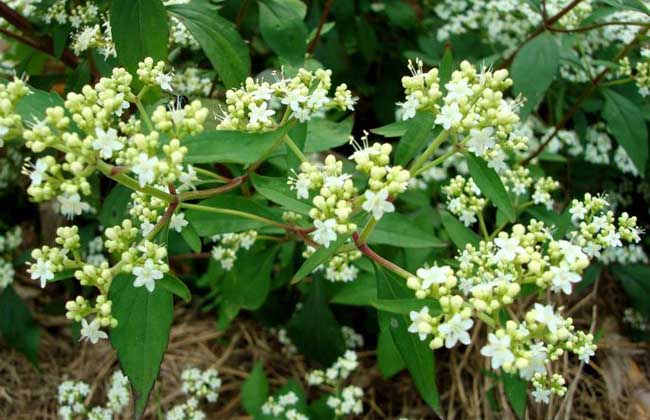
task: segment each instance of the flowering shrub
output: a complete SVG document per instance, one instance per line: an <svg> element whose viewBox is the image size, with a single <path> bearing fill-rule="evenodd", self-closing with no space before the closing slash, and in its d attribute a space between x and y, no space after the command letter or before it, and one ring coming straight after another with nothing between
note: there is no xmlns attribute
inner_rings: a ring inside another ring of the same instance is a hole
<svg viewBox="0 0 650 420"><path fill-rule="evenodd" d="M649 202L644 180L648 155L647 126L641 107L649 93L649 50L644 45L650 13L646 4L586 1L511 2L428 1L423 3L418 45L399 58L387 81L365 80L329 56L336 36L348 37L344 22L353 22L366 36L342 41L372 65L380 43L371 24L326 0L316 12L300 1L259 0L254 23L246 21L247 0L234 10L225 1L100 1L0 2L7 36L75 70L62 73L66 86L50 86L27 67L0 84L0 183L46 212L39 222L50 232L26 242L20 225L0 228L0 304L21 322L18 331L0 323L2 338L37 362L38 330L14 286L16 276L53 294L65 288L65 317L78 327L80 339L93 345L109 339L124 373L115 373L106 406L88 407L89 386L81 382L63 381L58 396L60 418L108 419L122 411L130 399L125 390L130 383L135 416L142 416L159 373L173 322L174 303L214 311L219 329L225 329L246 311L272 325L286 355L301 353L316 366L303 380L311 390L292 380L271 394L262 364L256 364L242 388L242 407L256 418L350 418L364 414L365 391L353 380L360 361L353 349L366 348L377 351L379 368L387 378L406 368L421 398L441 417L445 411L434 364L435 355L459 351L486 367L485 383L505 388L504 399L491 409L525 416L528 403L547 404L573 393L580 374L567 378L561 364L588 365L598 354L596 325L576 320L566 306L608 267L628 293L634 309L625 312L625 322L643 336L649 315L643 238L643 221L634 200ZM203 419L202 405L217 403L222 380L216 369L183 371L180 391L189 398L167 411L166 419ZM404 21L418 18L407 2L366 4L352 5L405 29ZM584 182L584 172L602 172L603 182ZM12 44L6 59L20 59L20 51ZM461 54L481 34L476 52ZM376 105L376 114L352 121ZM338 23L326 24L330 11ZM322 398L308 403L318 389Z"/></svg>

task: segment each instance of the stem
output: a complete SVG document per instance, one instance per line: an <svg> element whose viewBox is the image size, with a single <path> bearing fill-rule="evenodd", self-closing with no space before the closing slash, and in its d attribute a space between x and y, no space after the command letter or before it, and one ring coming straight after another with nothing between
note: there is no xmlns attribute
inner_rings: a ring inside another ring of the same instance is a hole
<svg viewBox="0 0 650 420"><path fill-rule="evenodd" d="M98 159L96 164L99 171L109 178L135 191L136 191L153 196L167 202L171 202L174 201L174 197L167 193L158 189L148 186L141 187L139 183L134 179L122 172L115 171L116 167Z"/></svg>
<svg viewBox="0 0 650 420"><path fill-rule="evenodd" d="M231 181L231 180L225 177L208 170L198 167L193 167L194 170L198 173L218 180L226 183Z"/></svg>
<svg viewBox="0 0 650 420"><path fill-rule="evenodd" d="M334 0L327 0L324 6L314 38L310 42L307 48L307 53L311 55L312 54L319 39L324 25L325 24Z"/></svg>
<svg viewBox="0 0 650 420"><path fill-rule="evenodd" d="M421 167L417 172L412 175L416 176L440 164L458 152L453 148L447 152L434 160Z"/></svg>
<svg viewBox="0 0 650 420"><path fill-rule="evenodd" d="M244 175L233 179L228 183L219 187L201 190L184 192L180 193L180 200L183 201L206 198L226 192L236 188L241 185L244 180L248 177Z"/></svg>
<svg viewBox="0 0 650 420"><path fill-rule="evenodd" d="M488 233L482 211L477 215L478 217L479 223L482 234L484 239L488 241L489 235Z"/></svg>
<svg viewBox="0 0 650 420"><path fill-rule="evenodd" d="M489 326L494 329L496 326L496 324L493 318L489 317L486 313L482 312L478 312L477 315L477 317L487 324Z"/></svg>
<svg viewBox="0 0 650 420"><path fill-rule="evenodd" d="M189 209L211 213L220 214L225 214L244 218L257 221L273 226L285 229L287 230L288 226L270 219L253 214L231 209L212 207L201 205L187 203L181 202L179 207Z"/></svg>
<svg viewBox="0 0 650 420"><path fill-rule="evenodd" d="M150 132L151 132L155 131L152 123L140 99L140 95L139 93L135 100L135 104L139 112L142 119ZM147 88L145 86L140 93L144 92Z"/></svg>
<svg viewBox="0 0 650 420"><path fill-rule="evenodd" d="M601 84L601 87L605 87L621 85L632 82L635 80L633 78L629 77L630 78L626 78L615 80L609 81Z"/></svg>
<svg viewBox="0 0 650 420"><path fill-rule="evenodd" d="M430 159L438 148L444 141L448 136L449 132L445 130L441 132L420 156L414 161L409 170L413 175L420 173L418 170L423 165Z"/></svg>
<svg viewBox="0 0 650 420"><path fill-rule="evenodd" d="M293 152L299 159L301 162L305 162L308 160L300 149L291 138L287 135L286 134L283 138L283 139L285 143Z"/></svg>
<svg viewBox="0 0 650 420"><path fill-rule="evenodd" d="M360 242L359 241L359 234L355 232L353 235L353 239L359 250L365 255L383 267L388 269L403 278L407 279L414 276L413 274L393 263L387 260L376 253L365 244Z"/></svg>
<svg viewBox="0 0 650 420"><path fill-rule="evenodd" d="M360 244L365 244L368 238L374 229L374 228L378 222L379 221L372 216L371 216L360 234L357 242Z"/></svg>

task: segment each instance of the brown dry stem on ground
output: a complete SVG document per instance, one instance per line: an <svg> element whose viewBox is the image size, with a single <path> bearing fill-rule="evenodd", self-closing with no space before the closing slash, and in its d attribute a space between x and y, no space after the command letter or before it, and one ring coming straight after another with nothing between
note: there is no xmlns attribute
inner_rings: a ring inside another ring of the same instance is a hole
<svg viewBox="0 0 650 420"><path fill-rule="evenodd" d="M526 418L556 420L581 419L650 419L650 351L649 345L631 342L622 334L617 320L626 305L616 283L604 276L591 291L570 301L560 302L579 328L604 331L595 359L587 366L580 365L573 357L559 361L555 367L568 381L569 392L562 400L555 398L548 407L530 402ZM255 361L263 361L272 391L278 389L290 378L303 383L306 372L315 366L309 364L299 355L287 355L273 334L250 320L239 319L225 332L217 331L213 318L192 309L179 307L159 378L150 398L146 419L156 419L173 406L187 400L180 390L180 374L184 368L217 368L223 381L218 403L203 407L209 419L227 419L248 418L241 405L240 389ZM107 341L94 345L73 342L67 322L63 317L38 315L37 320L43 327L40 357L40 370L36 370L19 354L0 344L0 419L14 420L57 419L56 393L58 384L66 379L83 380L92 387L88 402L97 405L105 404L107 386L111 375L118 368L115 354ZM448 419L515 419L514 414L506 403L505 391L486 372L486 361L479 353L485 331L483 326L474 329L473 346L437 352L438 379L444 416ZM414 419L438 418L420 399L408 375L404 373L385 380L378 369L374 351L365 349L359 352L361 365L350 380L365 390L364 405L366 419L394 419L404 415ZM20 288L20 293L33 299L41 294L33 289ZM312 389L305 389L308 395L315 398L321 394ZM494 401L505 410L494 410Z"/></svg>

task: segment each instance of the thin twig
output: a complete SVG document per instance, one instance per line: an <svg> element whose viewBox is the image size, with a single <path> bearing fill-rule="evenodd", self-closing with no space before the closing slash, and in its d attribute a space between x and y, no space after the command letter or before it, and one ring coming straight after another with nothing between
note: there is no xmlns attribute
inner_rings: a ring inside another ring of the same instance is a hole
<svg viewBox="0 0 650 420"><path fill-rule="evenodd" d="M326 0L319 22L316 32L313 38L310 42L307 48L307 53L312 54L321 35L322 29L327 19L332 5L335 0Z"/></svg>

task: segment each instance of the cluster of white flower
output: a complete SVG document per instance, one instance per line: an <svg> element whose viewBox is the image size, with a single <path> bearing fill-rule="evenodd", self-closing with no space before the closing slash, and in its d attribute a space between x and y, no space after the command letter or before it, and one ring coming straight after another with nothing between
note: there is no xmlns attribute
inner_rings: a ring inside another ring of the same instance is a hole
<svg viewBox="0 0 650 420"><path fill-rule="evenodd" d="M640 264L648 264L650 261L646 253L640 245L630 244L626 246L606 249L597 257L598 261L604 264L621 264L621 265L642 263Z"/></svg>
<svg viewBox="0 0 650 420"><path fill-rule="evenodd" d="M209 97L212 86L212 81L208 74L200 69L195 67L187 67L181 72L177 71L174 75L173 84L178 94L193 97L200 96Z"/></svg>
<svg viewBox="0 0 650 420"><path fill-rule="evenodd" d="M601 196L593 196L587 192L583 201L573 200L570 209L571 219L576 228L568 234L569 240L578 246L590 257L597 257L608 248L623 247L623 241L630 243L640 243L642 231L636 224L637 218L624 212L616 219L607 200ZM619 223L617 227L615 222Z"/></svg>
<svg viewBox="0 0 650 420"><path fill-rule="evenodd" d="M532 176L528 168L521 166L514 167L516 168L506 170L501 177L504 185L507 190L515 195L518 199L527 195L531 192L529 187L533 186L531 197L533 204L544 204L550 211L553 207L552 192L560 188L559 182L550 177L541 177L535 180Z"/></svg>
<svg viewBox="0 0 650 420"><path fill-rule="evenodd" d="M97 23L85 25L79 28L71 37L71 47L76 55L80 55L84 52L90 49L97 49L105 60L111 57L116 57L117 54L111 31L110 21L107 14L99 19Z"/></svg>
<svg viewBox="0 0 650 420"><path fill-rule="evenodd" d="M282 344L282 350L285 354L290 356L295 355L298 351L296 347L289 336L287 330L284 328L271 328L270 331L277 339L280 344Z"/></svg>
<svg viewBox="0 0 650 420"><path fill-rule="evenodd" d="M328 396L327 401L327 405L334 411L336 416L359 415L363 413L363 406L362 399L364 394L361 388L353 385L343 386L344 383L350 375L358 366L357 356L355 352L348 350L343 356L339 357L335 363L324 371L319 369L309 372L306 379L308 384L314 386L330 386L336 390L334 394Z"/></svg>
<svg viewBox="0 0 650 420"><path fill-rule="evenodd" d="M211 236L211 240L220 244L213 246L211 252L212 258L220 262L221 265L224 270L229 271L232 269L237 259L237 251L242 248L248 251L254 244L257 237L257 232L253 230L239 233L229 233Z"/></svg>
<svg viewBox="0 0 650 420"><path fill-rule="evenodd" d="M314 221L315 230L312 235L315 242L326 247L332 242L337 240L338 234L348 234L356 230L356 224L349 220L357 204L377 221L386 213L394 212L393 198L405 191L408 187L411 176L409 171L399 166L389 166L392 145L375 143L370 147L367 136L363 136L361 145L351 139L355 151L349 158L356 163L356 169L368 176L367 190L360 196L352 181L352 175L343 172L343 162L330 155L326 157L323 165L306 162L301 164L299 173L288 181L291 189L296 190L298 199L308 199L312 190L319 191L312 199L313 207L310 211L310 216Z"/></svg>
<svg viewBox="0 0 650 420"><path fill-rule="evenodd" d="M529 381L535 373L544 374L548 364L554 361L566 351L576 354L586 364L596 349L591 335L575 330L571 318L562 318L551 305L536 303L521 322L510 318L503 326L497 316L500 309L509 306L520 294L523 284L534 284L538 289L570 295L574 284L579 282L591 258L608 249L621 247L624 242L639 242L641 233L634 218L624 213L616 220L605 199L586 194L583 201L574 200L569 211L577 228L566 235L571 241L553 238L549 230L544 224L533 219L527 226L519 224L513 226L511 233L501 232L493 239L480 242L478 247L468 244L456 258L458 268L455 272L450 266L434 266L417 269L416 275L407 279L407 286L414 291L417 298L431 298L439 300L442 312L433 314L428 306L410 313L411 323L408 331L418 334L422 341L431 336L429 344L432 349L442 347L453 348L457 343L470 344L470 330L475 323L474 316L485 321L489 328L488 343L480 352L491 359L492 368L518 374ZM564 389L554 376L547 378L538 377L533 383L539 395L547 395L547 391L560 395Z"/></svg>
<svg viewBox="0 0 650 420"><path fill-rule="evenodd" d="M185 106L181 106L179 99L176 103L172 103L168 107L162 106L158 106L154 111L152 115L152 121L156 129L161 132L166 133L178 138L196 134L203 131L204 125L209 113L208 109L202 106L201 102L196 100Z"/></svg>
<svg viewBox="0 0 650 420"><path fill-rule="evenodd" d="M94 21L99 13L99 8L93 1L79 2L69 2L66 0L57 0L45 10L43 20L48 24L56 23L62 25L70 24L75 29L79 28L83 25Z"/></svg>
<svg viewBox="0 0 650 420"><path fill-rule="evenodd" d="M13 265L13 255L22 242L22 229L18 226L6 231L3 235L0 235L0 292L6 287L12 283L14 279L15 271Z"/></svg>
<svg viewBox="0 0 650 420"><path fill-rule="evenodd" d="M632 308L626 308L624 311L623 321L627 324L632 328L639 331L645 332L650 331L650 319L646 316L638 311Z"/></svg>
<svg viewBox="0 0 650 420"><path fill-rule="evenodd" d="M192 49L195 50L200 48L199 44L191 34L185 25L178 19L172 16L170 20L170 37L169 42L170 46ZM189 3L190 0L166 0L163 2L165 6Z"/></svg>
<svg viewBox="0 0 650 420"><path fill-rule="evenodd" d="M15 78L7 84L0 84L0 147L4 146L5 141L18 136L22 130L23 124L21 116L16 113L16 105L21 98L30 93L29 89L23 80Z"/></svg>
<svg viewBox="0 0 650 420"><path fill-rule="evenodd" d="M328 96L331 86L331 71L319 69L313 72L300 68L294 78L286 79L283 74L273 83L248 78L242 88L226 91L226 107L222 112L218 129L229 130L240 130L254 132L272 130L280 125L290 118L303 122L310 120L312 116L320 114L329 109L352 110L356 100L344 84L338 86L333 97ZM284 112L278 113L284 106ZM274 115L280 119L273 118Z"/></svg>
<svg viewBox="0 0 650 420"><path fill-rule="evenodd" d="M262 405L261 410L262 414L269 416L273 416L274 419L299 420L309 420L308 416L302 413L295 407L299 400L298 396L292 391L287 392L276 397L270 396L266 402Z"/></svg>
<svg viewBox="0 0 650 420"><path fill-rule="evenodd" d="M111 384L107 392L108 402L105 406L86 407L84 399L90 394L90 387L85 382L65 381L60 384L58 388L58 403L59 405L58 414L61 420L73 420L82 417L89 420L112 420L123 411L130 401L130 392L128 378L118 370L111 376Z"/></svg>
<svg viewBox="0 0 650 420"><path fill-rule="evenodd" d="M447 197L446 207L451 213L455 215L468 227L477 222L477 215L482 213L487 203L486 198L482 197L481 191L475 183L472 178L467 178L459 175L450 180L449 184L443 187L442 190Z"/></svg>
<svg viewBox="0 0 650 420"><path fill-rule="evenodd" d="M212 368L202 371L196 368L190 368L184 370L181 375L182 382L181 389L184 393L196 398L200 400L204 398L209 402L212 403L216 402L218 398L218 392L221 386L222 382L218 375L218 371Z"/></svg>
<svg viewBox="0 0 650 420"><path fill-rule="evenodd" d="M341 326L341 332L343 336L346 348L351 349L355 349L363 347L364 343L364 339L362 335L356 332L353 328L346 326Z"/></svg>
<svg viewBox="0 0 650 420"><path fill-rule="evenodd" d="M473 65L466 61L461 62L460 68L452 73L451 80L444 85L444 97L439 84L438 70L434 68L425 73L419 60L416 67L409 63L412 76L406 76L401 79L405 90L406 101L400 104L402 109L402 119L412 118L418 110L426 110L436 115L435 124L443 129L442 136L450 136L455 147L463 147L488 161L490 166L498 170L503 168L506 152L526 150L527 139L519 135L516 129L519 120L517 109L520 103L504 98L504 92L512 85L512 81L508 76L507 70L491 71L485 67L478 71Z"/></svg>
<svg viewBox="0 0 650 420"><path fill-rule="evenodd" d="M352 262L361 258L361 253L357 250L352 250L348 252L342 252L333 256L331 259L315 268L313 272L323 271L326 279L332 282L350 282L356 280L359 270ZM302 254L305 259L309 258L316 250L308 244Z"/></svg>
<svg viewBox="0 0 650 420"><path fill-rule="evenodd" d="M181 374L181 389L183 393L188 395L188 400L181 404L175 405L172 409L168 411L165 417L166 420L202 420L206 418L205 414L199 407L200 401L204 399L209 403L214 403L217 401L222 382L218 375L218 371L212 368L202 371L196 368L187 368Z"/></svg>

